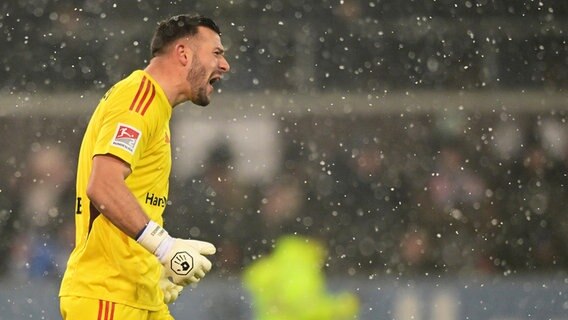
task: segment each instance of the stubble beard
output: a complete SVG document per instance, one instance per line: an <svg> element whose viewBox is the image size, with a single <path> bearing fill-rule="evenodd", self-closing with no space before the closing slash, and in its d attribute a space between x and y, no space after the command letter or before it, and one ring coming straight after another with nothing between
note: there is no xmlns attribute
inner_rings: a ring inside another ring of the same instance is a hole
<svg viewBox="0 0 568 320"><path fill-rule="evenodd" d="M206 106L210 103L210 99L207 94L207 89L206 85L202 85L206 78L208 79L206 70L202 64L197 59L193 59L187 77L187 81L191 86L192 90L190 100L195 104L201 106Z"/></svg>

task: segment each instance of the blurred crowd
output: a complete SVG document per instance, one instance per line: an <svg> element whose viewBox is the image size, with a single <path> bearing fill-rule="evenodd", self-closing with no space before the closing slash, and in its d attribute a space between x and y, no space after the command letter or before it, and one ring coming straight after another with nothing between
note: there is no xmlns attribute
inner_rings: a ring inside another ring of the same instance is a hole
<svg viewBox="0 0 568 320"><path fill-rule="evenodd" d="M173 202L176 213L169 216L170 221L180 233L212 240L221 248L216 262L221 270L238 271L250 261L270 251L277 236L291 233L320 238L329 250L326 265L329 271L341 274L373 276L389 275L402 276L438 274L459 275L561 271L567 265L565 209L567 133L561 118L534 122L533 114L522 120L490 122L491 116L482 117L468 135L451 132L440 123L432 125L427 116L418 116L407 122L386 116L367 119L318 118L306 117L282 125L288 128L295 127L284 139L286 143L279 172L269 183L246 185L239 183L232 162L232 154L239 151L222 144L213 150L200 175L179 183Z"/></svg>
<svg viewBox="0 0 568 320"><path fill-rule="evenodd" d="M291 116L279 122L281 146L278 150L278 171L267 180L254 181L241 179L234 160L239 153L228 139L209 145L208 156L190 178L172 177L168 204L165 214L166 228L175 236L188 236L213 242L219 249L214 258L215 271L222 276L237 276L253 261L269 253L280 236L294 234L320 239L327 250L324 269L332 274L372 277L496 274L509 275L531 272L562 272L568 265L567 235L568 231L566 186L568 159L568 134L564 125L567 116L561 113L546 116L528 113L520 115L504 114L462 115L467 122L463 127L448 122L462 123L456 118L429 114L400 116L378 115L371 117ZM15 141L3 142L3 147L0 187L0 248L2 273L20 277L59 277L73 244L74 184L75 164L81 130L60 123L59 131L52 134L62 140L39 138L30 146ZM58 122L30 124L28 119L2 123L3 128L19 126L35 127L41 133Z"/></svg>
<svg viewBox="0 0 568 320"><path fill-rule="evenodd" d="M172 14L194 11L213 17L221 26L223 41L232 69L222 84L224 90L240 92L244 90L315 91L351 90L355 92L379 92L401 88L428 89L498 89L520 87L558 89L568 85L568 74L565 69L568 6L564 0L536 1L466 1L442 0L421 2L406 0L394 2L353 0L315 2L302 0L245 1L241 0L219 3L148 0L127 4L97 0L66 1L45 0L41 1L5 1L0 6L0 46L11 50L3 50L0 61L5 71L0 80L0 89L9 92L88 90L108 86L148 61L150 36L158 21Z"/></svg>

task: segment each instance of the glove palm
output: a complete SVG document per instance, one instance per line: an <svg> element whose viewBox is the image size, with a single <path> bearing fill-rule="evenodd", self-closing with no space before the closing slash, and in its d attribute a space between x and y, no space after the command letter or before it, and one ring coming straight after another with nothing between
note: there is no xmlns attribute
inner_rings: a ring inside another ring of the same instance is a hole
<svg viewBox="0 0 568 320"><path fill-rule="evenodd" d="M164 267L166 277L171 278L172 282L178 285L185 286L191 283L195 283L205 276L205 274L211 270L212 264L204 255L213 255L216 251L215 247L210 243L202 241L171 238L172 240L168 250L164 250L164 254L159 256L160 261Z"/></svg>

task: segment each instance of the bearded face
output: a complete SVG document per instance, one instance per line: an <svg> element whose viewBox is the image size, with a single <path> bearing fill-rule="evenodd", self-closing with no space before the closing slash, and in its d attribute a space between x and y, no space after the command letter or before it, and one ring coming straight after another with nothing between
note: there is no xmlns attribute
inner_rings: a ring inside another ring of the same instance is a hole
<svg viewBox="0 0 568 320"><path fill-rule="evenodd" d="M213 31L204 27L200 27L199 32L192 41L186 40L186 45L192 53L191 62L186 67L190 68L187 72L186 81L188 91L184 92L185 97L196 105L207 106L210 102L210 97L214 90L213 85L222 78L223 74L229 71L230 67L224 56L225 51L221 43L219 35Z"/></svg>
<svg viewBox="0 0 568 320"><path fill-rule="evenodd" d="M187 80L189 83L192 89L190 100L195 104L201 106L207 106L210 102L210 98L208 93L209 87L209 77L206 70L204 65L197 59L193 59L191 65L190 69L187 76Z"/></svg>

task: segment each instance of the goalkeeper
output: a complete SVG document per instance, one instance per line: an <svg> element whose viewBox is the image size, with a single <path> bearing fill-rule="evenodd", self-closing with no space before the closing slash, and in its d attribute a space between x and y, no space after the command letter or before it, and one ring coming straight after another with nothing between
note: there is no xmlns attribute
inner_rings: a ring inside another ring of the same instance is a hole
<svg viewBox="0 0 568 320"><path fill-rule="evenodd" d="M211 243L194 240L172 238L163 227L162 215L167 202L171 157L169 121L174 107L187 100L202 107L209 104L214 84L230 68L225 58L219 28L211 19L197 15L178 15L159 23L151 42L151 58L144 70L137 70L108 90L94 112L84 135L79 155L76 188L76 245L70 256L60 289L60 306L63 319L173 319L166 304L176 299L182 287L200 281L211 268L211 263L206 256L214 254L216 249Z"/></svg>

